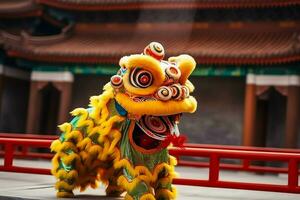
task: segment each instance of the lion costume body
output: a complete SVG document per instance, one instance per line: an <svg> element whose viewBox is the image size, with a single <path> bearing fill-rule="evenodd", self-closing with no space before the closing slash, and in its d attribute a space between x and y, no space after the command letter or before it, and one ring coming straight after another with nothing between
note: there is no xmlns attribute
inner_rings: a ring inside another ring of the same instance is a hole
<svg viewBox="0 0 300 200"><path fill-rule="evenodd" d="M164 56L164 50L160 43L152 42L145 48L144 53L123 57L120 61L120 69L117 75L112 76L110 82L104 86L104 91L101 95L91 97L89 109L78 108L71 112L74 117L70 123L65 123L59 126L62 133L59 139L54 141L50 149L56 153L52 161L52 173L57 179L55 186L57 193L57 197L73 197L73 190L79 187L81 191L90 186L95 189L99 181L107 185L106 192L107 196L118 196L126 191L125 199L131 200L175 199L176 191L172 184L172 180L175 175L174 168L177 160L168 154L167 146L180 137L178 127L180 114L186 112L195 112L198 103L189 93L193 92L194 88L188 78L196 66L194 59L187 55L181 55L177 57L171 57L168 61L162 60Z"/></svg>

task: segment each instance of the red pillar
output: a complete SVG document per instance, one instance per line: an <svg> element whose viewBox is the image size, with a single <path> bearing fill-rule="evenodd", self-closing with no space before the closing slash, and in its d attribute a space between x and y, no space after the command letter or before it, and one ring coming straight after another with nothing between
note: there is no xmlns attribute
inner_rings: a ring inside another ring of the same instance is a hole
<svg viewBox="0 0 300 200"><path fill-rule="evenodd" d="M285 142L284 147L289 148L296 148L297 146L297 138L300 120L299 121L300 113L300 86L288 86L287 99L286 123L285 136Z"/></svg>
<svg viewBox="0 0 300 200"><path fill-rule="evenodd" d="M243 138L243 145L246 146L254 146L255 129L256 113L257 100L256 97L256 86L253 84L247 84L246 87L245 101L244 116Z"/></svg>
<svg viewBox="0 0 300 200"><path fill-rule="evenodd" d="M2 102L3 93L4 87L4 77L1 73L0 75L0 114L1 114ZM0 116L1 118L1 115Z"/></svg>
<svg viewBox="0 0 300 200"><path fill-rule="evenodd" d="M40 94L40 90L48 84L47 82L32 81L30 87L29 105L28 106L27 118L26 133L35 133L37 134L39 126L39 122L40 106L40 100L41 102Z"/></svg>
<svg viewBox="0 0 300 200"><path fill-rule="evenodd" d="M69 72L32 72L31 77L32 82L31 82L29 102L27 120L27 124L26 133L38 133L40 129L40 125L41 121L40 116L41 108L42 104L41 100L41 90L50 83L59 90L60 94L58 113L57 120L55 123L55 126L64 122L68 120L71 98L73 75Z"/></svg>
<svg viewBox="0 0 300 200"><path fill-rule="evenodd" d="M67 121L68 121L70 109L71 100L72 88L72 82L57 82L53 84L60 92L60 102L58 115L58 124L61 124Z"/></svg>

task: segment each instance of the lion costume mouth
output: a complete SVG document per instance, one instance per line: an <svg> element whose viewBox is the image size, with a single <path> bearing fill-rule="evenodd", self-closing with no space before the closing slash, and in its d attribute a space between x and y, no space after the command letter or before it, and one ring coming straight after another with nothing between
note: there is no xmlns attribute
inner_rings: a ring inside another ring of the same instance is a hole
<svg viewBox="0 0 300 200"><path fill-rule="evenodd" d="M167 147L170 143L169 138L172 137L178 137L180 134L178 127L178 125L180 114L175 115L165 116L160 116L144 115L138 120L133 123L133 127L129 134L130 141L133 146L137 149L144 153L151 153L159 151L162 149Z"/></svg>

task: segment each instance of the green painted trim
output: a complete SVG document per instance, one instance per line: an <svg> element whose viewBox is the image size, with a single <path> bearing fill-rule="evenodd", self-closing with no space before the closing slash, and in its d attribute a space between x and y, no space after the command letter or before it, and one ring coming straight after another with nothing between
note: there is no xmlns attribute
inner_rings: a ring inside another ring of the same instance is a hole
<svg viewBox="0 0 300 200"><path fill-rule="evenodd" d="M262 66L257 65L255 66L245 65L241 66L237 65L203 65L199 64L191 75L196 76L212 76L235 77L243 77L250 73L254 74L275 75L300 75L300 62L295 63L282 65ZM59 64L55 65L51 63L46 63L32 62L24 60L18 59L17 63L19 67L30 69L34 71L69 71L75 74L82 74L87 75L91 74L98 75L112 75L116 74L119 68L116 64L99 64L95 65L79 64Z"/></svg>
<svg viewBox="0 0 300 200"><path fill-rule="evenodd" d="M237 67L233 66L227 67L217 67L209 66L211 67L203 66L197 66L197 67L192 74L194 76L231 76L229 77L236 76L245 76L247 73L247 68L243 67Z"/></svg>
<svg viewBox="0 0 300 200"><path fill-rule="evenodd" d="M300 75L300 68L299 64L295 66L275 66L277 67L269 66L221 66L223 67L217 66L198 66L195 70L192 75L197 76L214 76L235 77L246 76L247 74L268 75Z"/></svg>
<svg viewBox="0 0 300 200"><path fill-rule="evenodd" d="M257 68L259 67L252 68L248 68L247 73L249 73L261 75L300 75L300 68L299 66L295 66L293 67L279 67L273 68L275 67L271 67Z"/></svg>

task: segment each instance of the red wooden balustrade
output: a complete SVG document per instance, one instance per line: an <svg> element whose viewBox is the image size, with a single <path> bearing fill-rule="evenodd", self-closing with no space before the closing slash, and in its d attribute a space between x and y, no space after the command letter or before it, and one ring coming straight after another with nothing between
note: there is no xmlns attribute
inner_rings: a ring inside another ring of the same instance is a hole
<svg viewBox="0 0 300 200"><path fill-rule="evenodd" d="M267 191L293 193L300 193L300 188L298 184L298 180L300 155L300 151L291 149L282 149L260 148L211 145L186 144L184 148L170 148L169 153L178 158L181 156L204 157L209 158L209 162L200 162L179 160L179 164L183 165L199 167L209 167L209 176L208 180L192 179L180 178L174 179L174 184L188 185L238 189L256 190ZM46 158L48 159L54 155L47 153L36 153L28 151L18 151L17 146L27 150L30 148L49 148L52 141L58 137L56 136L47 136L44 138L34 135L23 135L17 138L17 135L7 136L0 134L0 143L4 148L4 165L0 167L0 171L4 171L39 174L50 174L50 170L38 168L14 166L13 161L14 159L19 157L26 158ZM223 181L219 179L219 174L221 169L253 171L279 173L284 172L288 173L288 183L284 185L239 182ZM288 167L282 168L277 168L258 166L252 166L250 161L258 161L256 160L269 161L278 161L288 163ZM241 164L228 164L220 163L220 159L239 159L244 162Z"/></svg>
<svg viewBox="0 0 300 200"><path fill-rule="evenodd" d="M37 148L49 148L51 144L52 140L44 139L32 139L12 138L0 138L0 145L4 146L5 155L4 153L4 165L0 167L0 171L17 172L23 173L44 174L50 174L50 170L48 169L37 168L29 167L25 167L15 166L13 163L15 156L14 152L17 146L21 146L26 148L30 147Z"/></svg>
<svg viewBox="0 0 300 200"><path fill-rule="evenodd" d="M268 191L279 192L296 193L300 193L300 188L298 184L298 166L300 159L300 153L295 153L277 152L259 151L222 149L217 149L195 148L185 147L187 148L180 148L182 149L174 148L169 149L169 153L177 157L183 156L206 157L210 159L209 166L209 176L208 180L188 179L184 178L176 179L174 180L174 184L188 185L201 186L212 187L229 188L240 189L253 190ZM250 161L254 160L273 161L279 161L288 163L288 183L285 185L265 184L257 183L235 182L231 181L225 181L219 180L220 166L220 158L239 159Z"/></svg>
<svg viewBox="0 0 300 200"><path fill-rule="evenodd" d="M47 153L31 152L30 150L30 146L24 145L19 145L21 146L15 145L17 147L14 152L14 157L19 158L25 158L23 159L30 158L36 158L51 159L53 156L53 154ZM4 133L0 133L0 138L8 138L27 139L31 139L50 140L52 141L58 138L60 136L54 135L47 135L27 134L22 134ZM0 156L4 156L5 155L4 148L2 151L0 147ZM1 148L1 143L0 146Z"/></svg>
<svg viewBox="0 0 300 200"><path fill-rule="evenodd" d="M201 149L210 149L231 150L253 151L266 152L292 153L300 154L300 150L296 149L291 149L273 148L255 147L239 146L221 145L199 144L187 143L183 146L185 147ZM245 159L239 159L243 162L239 163L228 164L226 163L220 163L220 169L227 170L249 171L250 172L259 172L264 173L262 172L275 173L288 173L288 167L279 167L261 166L253 165L249 160ZM197 167L202 167L206 168L209 167L209 162L193 161L180 159L180 157L177 157L178 161L178 165L182 166ZM300 175L300 171L299 169L299 173Z"/></svg>

